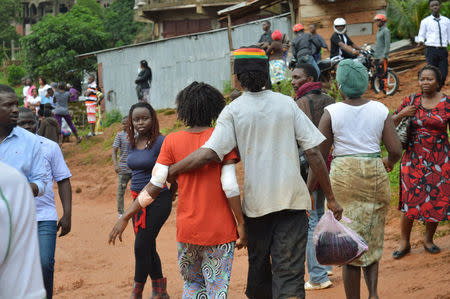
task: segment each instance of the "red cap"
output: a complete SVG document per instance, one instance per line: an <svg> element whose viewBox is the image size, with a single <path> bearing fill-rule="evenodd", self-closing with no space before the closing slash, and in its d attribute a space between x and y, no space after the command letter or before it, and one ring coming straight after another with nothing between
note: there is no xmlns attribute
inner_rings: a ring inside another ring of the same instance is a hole
<svg viewBox="0 0 450 299"><path fill-rule="evenodd" d="M277 30L275 30L272 34L271 36L273 40L280 40L282 39L282 35L281 31Z"/></svg>
<svg viewBox="0 0 450 299"><path fill-rule="evenodd" d="M295 25L294 24L293 31L296 32L297 32L301 30L304 30L304 26L300 23L299 23Z"/></svg>
<svg viewBox="0 0 450 299"><path fill-rule="evenodd" d="M374 18L374 20L380 20L384 22L388 21L387 20L387 17L383 14L377 14Z"/></svg>

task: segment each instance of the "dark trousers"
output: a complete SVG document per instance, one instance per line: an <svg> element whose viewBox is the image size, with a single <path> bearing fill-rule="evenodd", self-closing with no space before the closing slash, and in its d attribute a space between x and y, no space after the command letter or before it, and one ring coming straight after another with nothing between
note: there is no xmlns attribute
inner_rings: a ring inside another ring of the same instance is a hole
<svg viewBox="0 0 450 299"><path fill-rule="evenodd" d="M304 282L305 266L305 254L308 232L308 219L304 210L284 210L255 218L245 217L248 240L248 246L249 266L246 294L249 299L280 299L292 297L299 298L305 298Z"/></svg>
<svg viewBox="0 0 450 299"><path fill-rule="evenodd" d="M163 278L160 258L156 250L156 239L161 228L170 214L172 206L172 199L169 191L167 190L162 192L153 203L146 207L146 211L145 228L139 227L135 237L135 244L134 248L135 256L135 282L145 283L149 275L152 280ZM133 216L133 224L136 222Z"/></svg>
<svg viewBox="0 0 450 299"><path fill-rule="evenodd" d="M448 72L448 52L446 48L444 47L439 48L435 47L426 47L426 51L425 53L427 65L428 64L438 67L441 73L442 77L442 85L446 84L445 83Z"/></svg>

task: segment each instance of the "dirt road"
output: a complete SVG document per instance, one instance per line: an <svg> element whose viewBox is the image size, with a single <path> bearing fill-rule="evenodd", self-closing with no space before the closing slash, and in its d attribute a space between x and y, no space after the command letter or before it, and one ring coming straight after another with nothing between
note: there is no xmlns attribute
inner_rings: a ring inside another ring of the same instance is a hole
<svg viewBox="0 0 450 299"><path fill-rule="evenodd" d="M107 244L107 237L117 218L116 201L117 176L114 172L110 158L110 151L113 135L120 127L116 125L107 129L104 135L95 137L81 145L63 144L67 162L73 174L72 183L74 192L73 207L72 230L70 234L57 240L55 275L55 298L128 298L130 294L134 275L133 235L132 228L128 227L124 235L124 242L111 246ZM424 226L416 223L413 230L411 254L400 261L393 260L391 256L399 237L399 212L392 206L387 220L385 239L385 248L381 265L379 279L380 298L416 298L439 299L450 298L450 224L441 224L438 229L436 241L443 251L437 255L425 254L422 244ZM158 249L162 261L164 274L168 279L168 290L172 298L181 298L182 282L178 272L175 233L175 205L172 213L160 233L157 242ZM234 299L245 298L244 294L248 264L246 251L242 250L235 253L229 298ZM321 291L307 292L307 298L345 298L340 268L334 268L335 275L331 277L334 287ZM400 95L407 95L415 89L415 74L408 77L402 76ZM176 116L159 115L162 129L172 127ZM390 98L378 97L392 109L398 105L401 98L397 96ZM148 298L151 291L151 284L147 283L144 292L144 298ZM362 298L368 298L363 278L361 282ZM130 193L126 192L126 207L130 204ZM61 205L57 202L59 215L61 215ZM449 94L448 84L445 92ZM240 174L242 180L242 170Z"/></svg>

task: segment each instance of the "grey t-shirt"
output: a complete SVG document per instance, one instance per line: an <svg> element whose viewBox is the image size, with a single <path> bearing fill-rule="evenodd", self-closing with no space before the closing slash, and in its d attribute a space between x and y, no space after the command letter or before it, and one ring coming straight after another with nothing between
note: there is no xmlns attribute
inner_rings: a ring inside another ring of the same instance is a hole
<svg viewBox="0 0 450 299"><path fill-rule="evenodd" d="M54 92L55 108L54 113L60 115L66 115L70 114L68 107L68 100L70 96L69 92L65 91L61 92L57 90Z"/></svg>
<svg viewBox="0 0 450 299"><path fill-rule="evenodd" d="M388 58L389 54L391 41L391 37L390 32L386 25L384 25L384 26L380 28L376 35L376 43L374 53L374 57L375 59L379 59Z"/></svg>
<svg viewBox="0 0 450 299"><path fill-rule="evenodd" d="M304 113L298 107L292 98L269 90L258 92L246 92L223 109L219 117L215 129L210 138L203 147L213 149L221 159L234 148L238 147L244 167L245 176L244 187L243 212L249 217L259 217L270 213L288 209L304 210L311 209L311 203L309 193L300 173L298 150L297 143L304 151L319 145L326 139Z"/></svg>

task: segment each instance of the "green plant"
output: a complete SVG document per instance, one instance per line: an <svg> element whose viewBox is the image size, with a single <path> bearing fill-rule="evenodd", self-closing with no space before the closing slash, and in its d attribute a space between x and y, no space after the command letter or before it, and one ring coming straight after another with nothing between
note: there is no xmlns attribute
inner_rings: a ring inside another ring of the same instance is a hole
<svg viewBox="0 0 450 299"><path fill-rule="evenodd" d="M343 98L338 87L337 81L335 80L334 79L331 83L331 86L327 93L330 97L334 98L336 102L340 102L343 101Z"/></svg>
<svg viewBox="0 0 450 299"><path fill-rule="evenodd" d="M410 39L412 42L417 35L419 30L421 20L430 14L429 5L429 0L388 0L387 10L388 26L394 39ZM450 12L450 2L446 1L441 4L441 15L448 16Z"/></svg>
<svg viewBox="0 0 450 299"><path fill-rule="evenodd" d="M76 3L68 13L55 16L47 15L40 21L32 26L32 33L21 38L21 42L24 64L32 77L40 75L59 81L79 82L83 75L83 71L96 71L96 60L93 56L85 59L78 59L76 55L103 49L111 45L109 34L105 31L102 19L88 8Z"/></svg>
<svg viewBox="0 0 450 299"><path fill-rule="evenodd" d="M7 78L9 85L14 86L21 84L21 78L23 78L24 77L26 73L25 69L20 66L12 65L7 68L8 78Z"/></svg>
<svg viewBox="0 0 450 299"><path fill-rule="evenodd" d="M108 127L115 123L119 123L121 122L123 117L119 110L116 109L106 113L104 118L103 121L103 127L107 128Z"/></svg>
<svg viewBox="0 0 450 299"><path fill-rule="evenodd" d="M222 91L223 95L229 95L232 91L231 85L231 81L229 79L228 81L224 81L223 85L223 89Z"/></svg>
<svg viewBox="0 0 450 299"><path fill-rule="evenodd" d="M292 86L291 81L292 80L283 80L277 84L273 84L272 86L272 90L283 94L289 96L293 98L295 97L295 92Z"/></svg>
<svg viewBox="0 0 450 299"><path fill-rule="evenodd" d="M174 124L171 128L163 129L161 131L162 134L166 136L170 133L178 131L182 128L184 127L184 123L177 119Z"/></svg>

